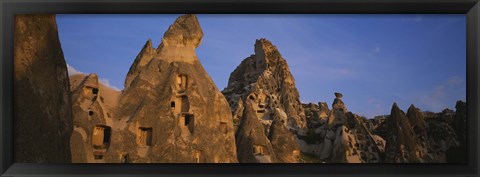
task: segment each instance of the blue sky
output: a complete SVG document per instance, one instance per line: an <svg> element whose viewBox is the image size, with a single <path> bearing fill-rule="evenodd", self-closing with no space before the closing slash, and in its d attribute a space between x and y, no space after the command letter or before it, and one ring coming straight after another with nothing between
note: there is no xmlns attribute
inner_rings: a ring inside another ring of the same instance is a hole
<svg viewBox="0 0 480 177"><path fill-rule="evenodd" d="M276 45L283 57L287 60L299 91L302 102L326 102L331 106L335 92L343 92L347 109L355 113L369 117L390 113L391 106L395 101L405 111L411 103L422 109L437 112L445 108L454 109L455 102L466 98L466 20L464 15L332 15L323 14L313 15L214 15L200 14L198 18L204 33L203 41L196 52L202 64L221 91L227 84L230 73L239 65L242 60L254 53L254 43L256 39L266 38ZM124 79L134 59L147 40L151 38L155 47L159 45L163 34L179 15L76 15L57 15L57 22L63 51L71 72L97 73L103 82L119 89L123 89Z"/></svg>

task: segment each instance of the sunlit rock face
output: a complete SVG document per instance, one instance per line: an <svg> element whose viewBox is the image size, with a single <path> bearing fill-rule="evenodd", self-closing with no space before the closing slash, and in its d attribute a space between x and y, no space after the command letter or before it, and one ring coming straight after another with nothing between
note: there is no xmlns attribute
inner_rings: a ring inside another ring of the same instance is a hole
<svg viewBox="0 0 480 177"><path fill-rule="evenodd" d="M97 74L91 74L87 75L81 74L70 76L70 85L72 93L72 107L74 118L73 124L74 126L74 130L71 137L70 145L72 153L72 163L101 163L105 162L104 157L111 143L112 128L116 126L114 118L115 109L120 91L114 90L100 83L99 83Z"/></svg>
<svg viewBox="0 0 480 177"><path fill-rule="evenodd" d="M72 118L70 93L67 69L59 39L55 15L15 15L14 28L14 77L13 81L14 93L14 136L13 144L15 152L14 157L15 163L71 163L71 158L69 142L72 131Z"/></svg>
<svg viewBox="0 0 480 177"><path fill-rule="evenodd" d="M262 126L265 135L269 136L272 129L272 124L278 119L277 124L282 124L283 128L279 125L274 128L280 133L288 137L282 140L286 144L292 144L292 147L279 147L283 144L271 142L274 147L275 153L280 161L299 161L297 160L292 160L294 156L299 156L299 150L297 144L292 136L297 134L304 135L306 132L306 123L304 111L301 105L298 92L296 88L294 79L290 72L287 62L281 55L276 47L269 41L265 39L260 39L255 42L255 54L243 60L239 66L231 73L228 85L222 92L228 100L231 107L232 107L235 125L240 131L241 127L240 124L246 116L254 116ZM252 107L254 113L249 115L245 115L245 111L240 111L248 105ZM289 133L283 131L289 129ZM280 141L278 138L274 141ZM276 134L271 137L276 137Z"/></svg>
<svg viewBox="0 0 480 177"><path fill-rule="evenodd" d="M222 163L237 162L237 158L231 109L226 100L202 66L195 54L195 48L199 46L203 35L200 25L195 15L183 15L178 18L165 34L160 45L157 49L151 49L151 42L147 42L131 67L126 79L125 88L120 96L116 115L116 119L123 121L125 125L113 130L112 143L105 160L109 162L148 163L172 163L176 162L191 163Z"/></svg>

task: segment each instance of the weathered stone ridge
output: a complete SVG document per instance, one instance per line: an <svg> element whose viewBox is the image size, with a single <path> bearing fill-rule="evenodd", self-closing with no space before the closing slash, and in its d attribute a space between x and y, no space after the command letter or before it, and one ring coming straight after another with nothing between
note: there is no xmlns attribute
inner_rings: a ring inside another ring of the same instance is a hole
<svg viewBox="0 0 480 177"><path fill-rule="evenodd" d="M134 78L137 76L144 66L148 64L153 58L157 50L152 47L152 41L153 40L149 39L141 50L140 52L135 59L134 62L130 68L130 69L125 80L124 88L129 87Z"/></svg>
<svg viewBox="0 0 480 177"><path fill-rule="evenodd" d="M165 34L160 45L151 59L142 67L132 66L133 70L140 70L135 74L127 75L127 80L133 80L123 91L119 99L119 104L116 118L127 121L127 126L114 131L112 137L112 144L105 160L111 162L156 163L170 163L174 162L193 163L222 163L237 162L236 150L231 110L225 98L217 88L195 55L194 50L200 44L203 34L195 15L185 15L178 18ZM141 62L134 61L134 65Z"/></svg>
<svg viewBox="0 0 480 177"><path fill-rule="evenodd" d="M231 73L228 85L222 92L235 112L238 106L238 100L242 99L244 103L246 99L255 100L254 109L260 112L259 119L268 120L272 120L271 116L277 108L286 113L287 117L285 124L290 130L297 133L304 134L306 127L306 122L304 112L300 101L299 94L296 88L294 79L289 70L287 62L282 57L277 48L269 41L265 39L256 40L255 47L255 54L243 60L239 66Z"/></svg>
<svg viewBox="0 0 480 177"><path fill-rule="evenodd" d="M378 163L383 161L383 154L385 146L385 141L380 137L372 133L366 126L366 119L350 112L348 112L344 103L341 99L344 96L340 93L335 93L336 98L334 99L331 111L328 111L327 103L319 103L319 106L312 103L305 105L306 115L310 116L309 120L316 121L310 124L307 136L299 136L300 140L302 152L319 159L320 162L335 163Z"/></svg>
<svg viewBox="0 0 480 177"><path fill-rule="evenodd" d="M187 14L179 17L169 28L165 33L162 39L161 43L158 47L156 57L166 61L173 62L181 62L179 61L194 63L198 61L195 50L200 44L203 36L203 32L196 16L191 14Z"/></svg>
<svg viewBox="0 0 480 177"><path fill-rule="evenodd" d="M67 163L71 162L70 141L70 136L72 132L72 115L69 83L67 69L59 39L55 15L15 15L14 22L14 78L13 83L14 91L14 133L15 137L13 146L15 150L14 159L15 163Z"/></svg>
<svg viewBox="0 0 480 177"><path fill-rule="evenodd" d="M222 92L229 101L230 106L232 107L235 126L234 127L243 132L247 125L257 133L262 131L264 136L269 136L268 143L263 143L265 147L273 146L273 152L269 153L269 158L268 162L299 162L300 150L295 138L295 134L305 134L306 128L306 122L304 113L293 77L290 72L287 62L283 59L276 46L266 39L260 39L255 42L255 54L243 60L239 66L231 73L228 85ZM251 151L241 151L241 149L246 149L251 148L252 144L237 143L237 147L243 155L252 156L246 153ZM258 121L249 121L251 124L240 124L245 120L256 119ZM237 141L243 136L237 132ZM239 156L240 163L246 160ZM246 114L247 107L253 109ZM261 124L259 125L250 125L252 124Z"/></svg>
<svg viewBox="0 0 480 177"><path fill-rule="evenodd" d="M115 109L120 92L107 87L99 82L97 74L91 74L87 75L80 74L76 75L70 76L70 80L72 93L72 106L74 118L74 131L71 138L70 144L72 151L72 163L105 163L104 157L110 146L112 133L118 126L118 120L114 119L115 113Z"/></svg>

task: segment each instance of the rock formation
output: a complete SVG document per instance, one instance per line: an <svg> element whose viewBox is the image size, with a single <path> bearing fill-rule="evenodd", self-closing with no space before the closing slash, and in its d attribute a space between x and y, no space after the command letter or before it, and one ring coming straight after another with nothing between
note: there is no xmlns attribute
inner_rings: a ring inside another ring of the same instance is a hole
<svg viewBox="0 0 480 177"><path fill-rule="evenodd" d="M255 103L253 107L257 113L256 114L263 124L270 126L272 122L272 115L276 109L283 111L287 116L286 126L291 130L300 134L306 134L306 122L304 112L299 98L299 94L296 88L294 79L289 70L287 62L282 57L277 48L269 41L265 39L260 39L255 42L255 54L243 60L239 66L231 73L227 87L222 92L227 99L234 113L239 106L240 100L245 103L247 99L253 100Z"/></svg>
<svg viewBox="0 0 480 177"><path fill-rule="evenodd" d="M458 100L455 107L456 109L454 118L450 124L453 129L454 129L459 145L458 147L453 147L447 151L446 157L447 161L447 162L454 163L465 163L467 160L467 148L466 144L467 140L466 132L467 128L467 110L466 103Z"/></svg>
<svg viewBox="0 0 480 177"><path fill-rule="evenodd" d="M272 145L266 135L265 130L260 121L256 116L256 112L251 104L246 104L240 124L235 136L237 147L237 153L239 162L244 163L268 163L277 162L276 157ZM256 102L250 101L254 103Z"/></svg>
<svg viewBox="0 0 480 177"><path fill-rule="evenodd" d="M269 162L276 162L274 156L280 162L297 162L300 155L299 148L292 133L303 135L306 133L306 122L303 108L301 105L298 92L295 86L295 81L289 70L288 64L282 57L277 48L269 41L265 39L256 40L255 47L255 54L243 60L239 66L231 73L228 85L222 92L228 100L233 112L234 123L237 128L237 138L242 138L250 135L242 135L252 129L257 133L262 132L264 136L269 136L271 142L263 144L267 148L269 143L272 145L274 152L270 154L272 157ZM253 162L249 158L245 159L241 156L246 153L251 153L252 145L247 143L237 143L237 147L239 151L239 162ZM254 122L250 119L258 119ZM243 124L246 120L249 124ZM252 107L249 111L247 107ZM246 152L242 149L248 149Z"/></svg>
<svg viewBox="0 0 480 177"><path fill-rule="evenodd" d="M387 140L387 146L385 150L385 161L389 163L443 163L447 162L447 151L458 146L456 135L454 131L447 123L453 116L453 112L446 109L441 113L436 113L422 112L412 104L409 108L406 115L395 103L392 107L391 115L382 124L377 127L377 129L381 129L382 134Z"/></svg>
<svg viewBox="0 0 480 177"><path fill-rule="evenodd" d="M130 86L132 81L140 72L144 66L150 62L153 58L156 52L155 48L153 48L152 41L153 40L149 39L139 53L131 66L131 67L127 75L125 80L124 87L126 88Z"/></svg>
<svg viewBox="0 0 480 177"><path fill-rule="evenodd" d="M302 104L303 108L304 108L307 124L307 128L310 129L315 129L317 128L325 122L328 117L330 113L330 111L326 102L319 102L318 105L313 103L306 104Z"/></svg>
<svg viewBox="0 0 480 177"><path fill-rule="evenodd" d="M72 163L94 163L105 162L103 157L107 152L111 142L112 129L116 128L115 120L113 118L118 97L120 92L107 87L99 82L96 74L87 75L79 74L70 77L70 84L72 92L72 106L74 118L74 131L72 135L70 144L72 153Z"/></svg>
<svg viewBox="0 0 480 177"><path fill-rule="evenodd" d="M126 121L126 126L113 131L111 144L105 160L109 162L159 163L183 162L200 163L204 162L213 163L220 163L237 162L236 150L231 110L226 100L202 66L195 53L195 48L199 47L203 34L200 25L195 15L183 15L178 18L165 33L160 44L157 49L153 49L149 40L135 60L125 80L125 88L120 96L118 110L115 118Z"/></svg>
<svg viewBox="0 0 480 177"><path fill-rule="evenodd" d="M340 93L335 93L336 98L334 99L331 110L328 116L328 120L324 119L320 126L314 130L314 134L309 134L309 136L314 136L316 141L314 142L306 142L309 144L305 147L311 146L316 147L316 149L310 150L306 149L302 149L302 151L315 155L323 162L342 163L375 163L382 162L385 145L385 141L379 136L372 134L366 126L367 121L363 118L350 112L346 112L346 107L344 103L341 99L344 96ZM307 115L311 113L306 113Z"/></svg>
<svg viewBox="0 0 480 177"><path fill-rule="evenodd" d="M421 162L419 156L423 152L419 149L420 145L417 141L415 133L407 117L403 111L402 112L395 102L392 107L390 116L387 122L387 128L390 133L387 137L386 154L386 162L393 163L406 163L410 162L417 163Z"/></svg>
<svg viewBox="0 0 480 177"><path fill-rule="evenodd" d="M15 153L14 155L16 163L69 163L71 159L69 144L72 131L72 118L70 93L67 69L58 35L57 25L55 19L55 15L15 15L14 30L14 78L13 82L14 92L14 145Z"/></svg>

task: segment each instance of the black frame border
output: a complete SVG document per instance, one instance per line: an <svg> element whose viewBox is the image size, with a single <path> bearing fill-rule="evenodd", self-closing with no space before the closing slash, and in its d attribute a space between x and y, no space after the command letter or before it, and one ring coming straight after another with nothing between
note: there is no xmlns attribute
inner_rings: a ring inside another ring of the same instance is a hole
<svg viewBox="0 0 480 177"><path fill-rule="evenodd" d="M190 0L142 0L138 1L128 0L89 0L85 1L71 0L0 0L0 17L1 21L0 30L1 35L0 50L1 57L0 64L0 113L1 117L0 126L0 175L5 176L132 176L303 176L437 176L467 176L471 177L479 175L478 131L480 127L479 120L479 101L480 37L480 5L479 0L354 0L236 0L213 0L201 2ZM13 15L18 14L62 14L109 14L114 13L131 14L199 13L220 14L226 13L239 14L308 14L312 13L345 14L430 14L438 13L445 14L466 14L467 24L467 108L468 123L467 127L468 159L468 164L316 164L276 164L272 165L264 164L128 164L26 164L14 163L13 156L13 53Z"/></svg>

